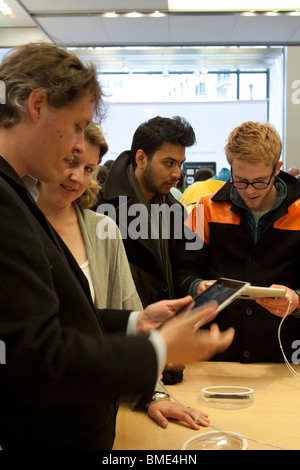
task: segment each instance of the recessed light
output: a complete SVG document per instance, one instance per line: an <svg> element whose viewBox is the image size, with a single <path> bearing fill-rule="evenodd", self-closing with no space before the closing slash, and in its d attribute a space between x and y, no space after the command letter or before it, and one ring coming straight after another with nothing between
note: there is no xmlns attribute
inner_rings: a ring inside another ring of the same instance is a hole
<svg viewBox="0 0 300 470"><path fill-rule="evenodd" d="M293 16L300 16L300 11L298 10L296 11L292 11L287 13L288 15Z"/></svg>
<svg viewBox="0 0 300 470"><path fill-rule="evenodd" d="M299 0L287 0L283 1L277 0L254 0L241 2L241 0L227 0L225 3L224 0L211 0L205 3L198 0L168 0L168 9L171 11L180 11L209 12L238 12L254 10L258 12L264 12L277 10L280 11L293 11L299 9Z"/></svg>
<svg viewBox="0 0 300 470"><path fill-rule="evenodd" d="M252 11L249 11L245 12L241 12L240 15L243 16L255 16L256 14L256 12Z"/></svg>
<svg viewBox="0 0 300 470"><path fill-rule="evenodd" d="M134 18L142 17L143 15L144 14L134 11L127 13L123 16Z"/></svg>
<svg viewBox="0 0 300 470"><path fill-rule="evenodd" d="M16 18L16 16L12 10L7 4L5 1L1 0L0 1L0 10L3 14L9 18Z"/></svg>
<svg viewBox="0 0 300 470"><path fill-rule="evenodd" d="M101 16L109 18L115 18L120 16L115 12L113 11L111 12L107 12L102 14Z"/></svg>
<svg viewBox="0 0 300 470"><path fill-rule="evenodd" d="M158 11L154 11L154 12L149 15L149 16L154 17L162 17L166 16L166 14L162 12Z"/></svg>

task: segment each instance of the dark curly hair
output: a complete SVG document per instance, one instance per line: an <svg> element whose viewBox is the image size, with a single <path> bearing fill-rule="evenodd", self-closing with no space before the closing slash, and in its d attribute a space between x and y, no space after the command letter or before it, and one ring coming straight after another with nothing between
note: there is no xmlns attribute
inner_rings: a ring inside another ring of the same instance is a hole
<svg viewBox="0 0 300 470"><path fill-rule="evenodd" d="M195 144L196 140L194 131L191 125L183 118L179 116L176 116L172 118L168 118L157 116L141 124L136 130L133 137L131 149L131 161L135 169L136 163L135 159L136 153L139 149L143 150L147 156L149 161L151 160L155 152L166 142L185 147L189 147Z"/></svg>

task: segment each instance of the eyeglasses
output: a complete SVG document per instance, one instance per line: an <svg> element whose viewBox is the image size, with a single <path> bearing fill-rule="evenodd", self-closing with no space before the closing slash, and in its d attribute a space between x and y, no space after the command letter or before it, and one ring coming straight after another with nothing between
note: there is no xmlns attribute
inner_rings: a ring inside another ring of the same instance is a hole
<svg viewBox="0 0 300 470"><path fill-rule="evenodd" d="M254 182L236 181L233 180L232 169L231 170L231 177L230 182L235 188L240 189L244 189L248 188L249 185L251 185L256 189L261 190L265 189L269 186L274 175L276 170L276 166L275 166L270 177L268 182L266 182L258 181Z"/></svg>

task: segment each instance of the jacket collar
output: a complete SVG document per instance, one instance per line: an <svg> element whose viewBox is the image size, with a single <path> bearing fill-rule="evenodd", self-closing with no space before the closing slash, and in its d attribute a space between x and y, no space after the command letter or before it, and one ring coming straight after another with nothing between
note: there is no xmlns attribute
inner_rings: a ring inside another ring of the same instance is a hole
<svg viewBox="0 0 300 470"><path fill-rule="evenodd" d="M23 200L28 202L29 204L33 206L36 211L40 212L40 211L33 198L29 191L28 191L25 183L19 176L11 165L0 155L0 174L5 181L15 189L15 191L21 195Z"/></svg>
<svg viewBox="0 0 300 470"><path fill-rule="evenodd" d="M105 181L102 192L104 200L108 202L117 199L121 196L126 196L134 200L136 199L135 193L128 178L127 171L128 166L131 162L131 154L129 150L128 150L121 153L115 161L112 166ZM164 201L171 205L176 204L180 205L177 200L173 197L170 192L164 197Z"/></svg>
<svg viewBox="0 0 300 470"><path fill-rule="evenodd" d="M9 163L0 155L0 175L16 192L22 199L31 212L56 246L64 259L66 263L68 263L79 279L92 305L89 287L85 277L71 253L57 233L48 221L28 191L24 183Z"/></svg>
<svg viewBox="0 0 300 470"><path fill-rule="evenodd" d="M113 164L106 178L105 183L103 189L103 195L105 200L109 201L117 198L120 196L128 196L133 197L134 193L128 180L127 173L127 168L131 162L131 156L130 151L123 151L118 157Z"/></svg>
<svg viewBox="0 0 300 470"><path fill-rule="evenodd" d="M20 187L22 187L25 189L24 185L20 177L19 176L10 164L0 155L0 172L5 179L9 180Z"/></svg>
<svg viewBox="0 0 300 470"><path fill-rule="evenodd" d="M282 181L287 188L285 202L287 206L288 206L296 200L300 198L300 182L294 177L283 171L280 171L277 180L278 182ZM230 182L231 181L227 181L223 187L218 191L216 193L212 198L213 201L226 201L231 202L231 192L232 186Z"/></svg>

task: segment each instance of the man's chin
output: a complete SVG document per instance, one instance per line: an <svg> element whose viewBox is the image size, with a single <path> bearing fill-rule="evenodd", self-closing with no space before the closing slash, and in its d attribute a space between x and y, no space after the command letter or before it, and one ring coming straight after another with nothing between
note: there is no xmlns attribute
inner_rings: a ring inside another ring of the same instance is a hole
<svg viewBox="0 0 300 470"><path fill-rule="evenodd" d="M243 198L243 201L246 206L247 207L251 210L259 210L259 205L260 207L261 202L260 198L248 199L250 198Z"/></svg>

